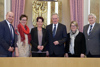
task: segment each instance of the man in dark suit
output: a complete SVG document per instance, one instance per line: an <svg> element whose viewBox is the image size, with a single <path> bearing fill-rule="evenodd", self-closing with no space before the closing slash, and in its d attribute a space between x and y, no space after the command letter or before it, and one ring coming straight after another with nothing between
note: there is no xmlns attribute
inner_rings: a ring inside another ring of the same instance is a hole
<svg viewBox="0 0 100 67"><path fill-rule="evenodd" d="M64 43L66 40L67 39L67 35L66 26L60 23L57 22L59 22L59 18L58 13L57 15L56 13L52 15L52 24L51 24L46 27L48 38L48 46L47 46L49 50L48 50L49 52L49 56L52 57L63 57L64 55Z"/></svg>
<svg viewBox="0 0 100 67"><path fill-rule="evenodd" d="M84 30L83 31L85 36L86 42L86 53L87 57L100 57L100 24L94 22L96 22L96 16L95 15L91 13L92 14L89 14L88 18L89 24L85 26L84 25Z"/></svg>
<svg viewBox="0 0 100 67"><path fill-rule="evenodd" d="M14 49L15 45L15 35L13 26L11 25L14 19L14 14L12 12L8 12L6 15L6 20L0 22L0 57L12 57L12 53Z"/></svg>

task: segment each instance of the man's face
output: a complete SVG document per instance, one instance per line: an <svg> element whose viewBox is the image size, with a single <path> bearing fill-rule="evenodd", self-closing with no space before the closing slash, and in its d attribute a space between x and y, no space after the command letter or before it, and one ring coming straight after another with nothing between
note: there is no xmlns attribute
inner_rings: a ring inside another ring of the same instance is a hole
<svg viewBox="0 0 100 67"><path fill-rule="evenodd" d="M59 22L59 19L57 15L53 15L52 17L52 21L55 25L56 24Z"/></svg>
<svg viewBox="0 0 100 67"><path fill-rule="evenodd" d="M88 20L90 24L94 24L96 22L96 18L95 17L91 15L91 16L88 17Z"/></svg>
<svg viewBox="0 0 100 67"><path fill-rule="evenodd" d="M7 21L11 23L13 22L14 18L14 14L12 12L8 12L10 13L7 13L6 18Z"/></svg>

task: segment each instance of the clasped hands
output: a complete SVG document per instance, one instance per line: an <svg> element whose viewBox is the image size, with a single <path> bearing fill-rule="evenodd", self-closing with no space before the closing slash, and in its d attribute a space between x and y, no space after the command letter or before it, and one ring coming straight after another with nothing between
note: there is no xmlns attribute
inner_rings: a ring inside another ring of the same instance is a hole
<svg viewBox="0 0 100 67"><path fill-rule="evenodd" d="M55 44L53 45L58 45L60 43L57 41L52 42Z"/></svg>
<svg viewBox="0 0 100 67"><path fill-rule="evenodd" d="M43 50L44 46L40 46L40 44L37 48L40 50Z"/></svg>

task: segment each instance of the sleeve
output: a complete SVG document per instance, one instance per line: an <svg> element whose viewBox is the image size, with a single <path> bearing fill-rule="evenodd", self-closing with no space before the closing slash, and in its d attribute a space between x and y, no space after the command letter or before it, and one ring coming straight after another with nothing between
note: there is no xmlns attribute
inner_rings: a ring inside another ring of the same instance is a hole
<svg viewBox="0 0 100 67"><path fill-rule="evenodd" d="M69 48L70 38L69 33L67 39L65 46L65 53L68 53L69 52Z"/></svg>
<svg viewBox="0 0 100 67"><path fill-rule="evenodd" d="M45 31L46 35L45 33L45 43L43 44L44 48L46 46L48 42L48 38L47 31Z"/></svg>
<svg viewBox="0 0 100 67"><path fill-rule="evenodd" d="M5 49L8 51L9 47L10 47L9 44L8 45L4 38L5 34L4 36L5 31L4 33L5 29L3 24L1 24L1 21L0 24L0 45Z"/></svg>
<svg viewBox="0 0 100 67"><path fill-rule="evenodd" d="M85 54L86 50L86 43L84 34L82 34L82 40L81 44L82 42L81 49L81 53L84 54Z"/></svg>
<svg viewBox="0 0 100 67"><path fill-rule="evenodd" d="M30 33L31 35L31 39L30 43L33 45L31 46L37 48L38 45L32 40L36 39L34 37L34 30L32 29Z"/></svg>
<svg viewBox="0 0 100 67"><path fill-rule="evenodd" d="M64 44L62 43L66 42L67 38L67 33L66 26L64 26L62 34L62 39L57 41L60 43L58 44Z"/></svg>

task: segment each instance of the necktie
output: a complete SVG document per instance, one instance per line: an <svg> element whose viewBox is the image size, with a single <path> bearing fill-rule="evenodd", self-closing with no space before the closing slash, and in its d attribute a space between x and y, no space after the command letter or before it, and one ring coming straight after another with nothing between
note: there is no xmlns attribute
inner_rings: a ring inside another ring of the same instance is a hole
<svg viewBox="0 0 100 67"><path fill-rule="evenodd" d="M90 25L89 36L91 33L92 29L92 25Z"/></svg>
<svg viewBox="0 0 100 67"><path fill-rule="evenodd" d="M56 31L56 23L54 26L53 33L53 37L55 37Z"/></svg>
<svg viewBox="0 0 100 67"><path fill-rule="evenodd" d="M11 44L13 44L14 40L13 32L13 28L11 24L10 23L10 27L11 39Z"/></svg>

